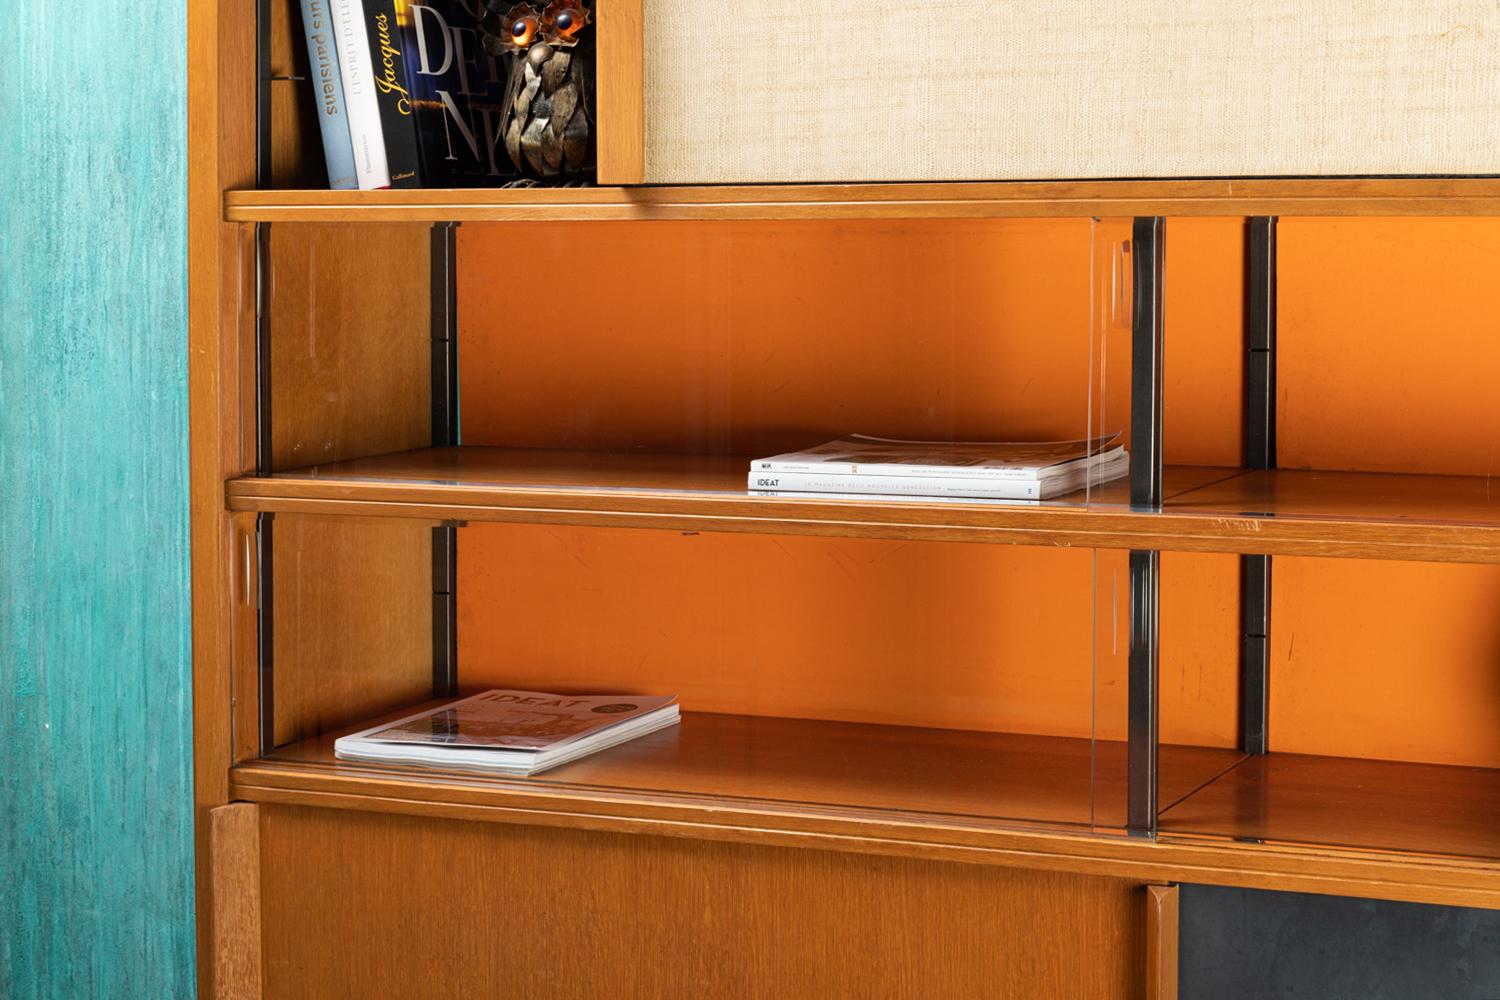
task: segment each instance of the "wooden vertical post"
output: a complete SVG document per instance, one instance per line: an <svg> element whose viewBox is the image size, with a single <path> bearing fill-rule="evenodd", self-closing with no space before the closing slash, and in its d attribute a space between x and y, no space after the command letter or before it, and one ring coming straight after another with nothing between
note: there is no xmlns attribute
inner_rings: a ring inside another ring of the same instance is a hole
<svg viewBox="0 0 1500 1000"><path fill-rule="evenodd" d="M597 116L598 180L601 185L637 185L645 181L644 124L643 0L600 0L596 6L597 69Z"/></svg>
<svg viewBox="0 0 1500 1000"><path fill-rule="evenodd" d="M1149 1000L1177 1000L1178 988L1179 888L1174 885L1147 885L1146 889L1146 944L1145 997Z"/></svg>
<svg viewBox="0 0 1500 1000"><path fill-rule="evenodd" d="M260 903L260 855L258 806L248 803L233 803L211 810L209 817L209 844L211 884L211 953L199 962L211 966L212 1000L259 1000L262 994Z"/></svg>

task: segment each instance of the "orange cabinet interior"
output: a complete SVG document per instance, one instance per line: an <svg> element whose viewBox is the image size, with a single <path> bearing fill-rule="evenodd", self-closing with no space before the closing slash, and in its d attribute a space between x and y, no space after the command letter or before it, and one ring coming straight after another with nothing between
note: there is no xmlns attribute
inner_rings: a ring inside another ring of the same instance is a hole
<svg viewBox="0 0 1500 1000"><path fill-rule="evenodd" d="M1109 309L1108 292L1091 293L1087 220L929 221L913 222L468 225L458 235L462 428L464 444L751 454L798 447L853 430L918 438L1077 437L1088 429L1089 308ZM1110 643L1100 654L1097 713L1092 712L1093 586L1124 564L1120 553L952 544L485 524L465 530L459 560L460 676L464 684L678 691L690 709L1120 739L1124 736L1124 643ZM1486 269L1500 246L1500 223L1488 220L1283 219L1280 232L1278 413L1282 467L1482 475L1491 471L1500 434ZM1279 751L1500 767L1500 568L1485 566L1279 558L1274 569L1271 747ZM1244 226L1241 219L1171 219L1167 239L1166 461L1170 464L1240 464ZM1163 569L1162 741L1230 748L1237 738L1238 585L1235 556L1168 552Z"/></svg>

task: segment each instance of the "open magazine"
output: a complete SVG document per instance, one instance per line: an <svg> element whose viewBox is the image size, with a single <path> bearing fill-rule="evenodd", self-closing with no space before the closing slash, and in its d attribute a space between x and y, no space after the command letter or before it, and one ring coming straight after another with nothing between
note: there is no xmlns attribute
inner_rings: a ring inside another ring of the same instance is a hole
<svg viewBox="0 0 1500 1000"><path fill-rule="evenodd" d="M678 723L680 716L675 696L638 697L625 695L579 696L508 690L492 690L336 739L335 754L340 759L421 765L530 775Z"/></svg>

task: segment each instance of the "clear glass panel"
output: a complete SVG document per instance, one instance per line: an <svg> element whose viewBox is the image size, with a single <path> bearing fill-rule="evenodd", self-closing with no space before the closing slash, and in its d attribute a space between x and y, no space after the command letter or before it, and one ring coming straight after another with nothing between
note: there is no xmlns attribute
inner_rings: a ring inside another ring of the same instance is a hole
<svg viewBox="0 0 1500 1000"><path fill-rule="evenodd" d="M313 505L274 522L276 759L328 767L331 735L422 703L433 695L433 527L458 521L456 578L459 689L518 688L577 693L677 693L688 716L681 726L525 781L683 800L717 795L753 807L949 818L955 822L1116 830L1122 827L1123 729L1096 708L1096 675L1120 662L1118 604L1102 611L1096 578L1120 553L1094 552L1075 535L1056 548L971 543L995 527L1034 532L1016 512L1124 503L1125 484L1083 475L1072 492L1047 502L876 494L753 497L750 462L854 433L935 442L1056 441L1109 437L1128 428L1129 263L1119 224L1080 220L463 225L454 238L458 447L433 447L445 387L430 298L445 236L424 225L275 225L269 239L269 418L273 477L244 487L261 495L290 491ZM434 520L347 516L402 511ZM438 783L508 781L446 774Z"/></svg>
<svg viewBox="0 0 1500 1000"><path fill-rule="evenodd" d="M1092 551L891 540L472 522L456 531L457 677L462 695L498 688L570 694L677 694L685 714L680 725L526 778L334 760L332 738L415 710L433 696L434 617L431 524L406 520L278 515L275 521L275 760L353 779L397 773L450 788L542 788L651 802L719 799L736 808L970 825L1088 830L1097 823L1092 793Z"/></svg>
<svg viewBox="0 0 1500 1000"><path fill-rule="evenodd" d="M1087 454L1129 443L1129 222L1061 219L780 222L466 224L457 230L450 273L434 273L434 230L423 224L357 225L276 224L268 232L269 425L273 471L375 479L748 496L754 485L781 493L827 493L845 482L836 475L750 483L751 460L798 452L853 434L921 442L1078 442ZM1093 461L1043 483L941 482L942 501L977 507L1119 505L1129 497L1123 458L1104 471ZM435 371L431 290L450 280L455 302L456 392L462 451L432 454ZM857 492L868 503L927 503L935 486L887 474L860 480Z"/></svg>
<svg viewBox="0 0 1500 1000"><path fill-rule="evenodd" d="M1092 425L1091 224L1088 220L918 221L895 223L686 223L667 227L624 225L535 227L466 226L459 232L459 302L465 444L632 456L665 455L733 459L721 490L744 493L748 460L801 450L850 434L930 441L1050 441L1089 438ZM501 276L523 274L541 290L518 301L514 284Z"/></svg>

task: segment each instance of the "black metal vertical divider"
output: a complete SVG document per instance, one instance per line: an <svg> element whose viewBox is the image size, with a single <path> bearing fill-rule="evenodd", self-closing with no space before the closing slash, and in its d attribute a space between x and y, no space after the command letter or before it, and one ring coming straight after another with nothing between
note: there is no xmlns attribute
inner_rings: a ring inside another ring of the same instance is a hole
<svg viewBox="0 0 1500 1000"><path fill-rule="evenodd" d="M273 472L270 315L270 224L256 223L254 229L254 252L256 476L269 476ZM262 756L275 750L274 689L273 513L260 513L256 521L257 671L257 693L259 724L258 745ZM270 0L255 0L256 87L255 157L257 189L272 187L272 24Z"/></svg>
<svg viewBox="0 0 1500 1000"><path fill-rule="evenodd" d="M1245 451L1244 464L1251 469L1264 470L1276 468L1277 218L1257 216L1246 221L1245 371L1244 378ZM1270 591L1272 567L1270 555L1245 555L1240 558L1241 598L1241 691L1240 748L1247 753L1258 755L1268 752Z"/></svg>
<svg viewBox="0 0 1500 1000"><path fill-rule="evenodd" d="M434 223L431 232L431 381L432 447L456 447L460 442L458 391L456 259L456 223ZM433 590L432 647L433 697L448 697L457 693L457 654L456 581L457 523L451 523L432 529L432 579Z"/></svg>
<svg viewBox="0 0 1500 1000"><path fill-rule="evenodd" d="M273 76L272 53L272 21L270 0L256 0L255 10L256 68L256 181L258 189L266 189L272 186L272 145L270 139L272 120L272 84Z"/></svg>
<svg viewBox="0 0 1500 1000"><path fill-rule="evenodd" d="M1132 509L1159 511L1163 500L1163 302L1165 219L1161 217L1136 217L1132 226L1133 301L1132 320L1132 421L1130 487ZM1130 601L1130 635L1128 659L1127 831L1133 836L1155 836L1158 804L1158 611L1161 555L1155 550L1131 550L1129 557Z"/></svg>
<svg viewBox="0 0 1500 1000"><path fill-rule="evenodd" d="M254 230L254 294L256 466L256 476L269 476L273 473L270 312L270 225L256 222ZM259 513L256 520L257 646L257 687L260 728L259 745L262 756L275 749L274 703L274 616L273 583L274 513Z"/></svg>

